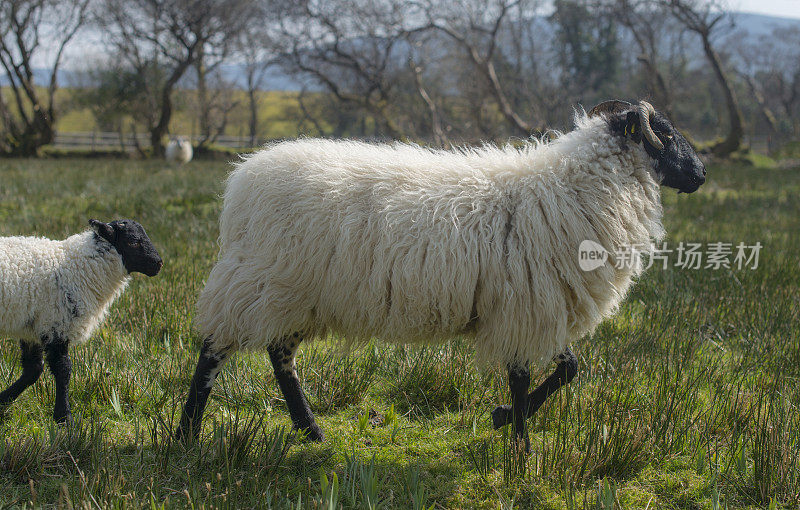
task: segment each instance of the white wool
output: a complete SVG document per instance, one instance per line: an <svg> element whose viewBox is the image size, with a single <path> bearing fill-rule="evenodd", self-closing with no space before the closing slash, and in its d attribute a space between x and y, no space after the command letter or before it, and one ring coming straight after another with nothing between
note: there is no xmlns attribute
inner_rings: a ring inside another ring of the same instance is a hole
<svg viewBox="0 0 800 510"><path fill-rule="evenodd" d="M39 342L57 335L68 341L79 343L86 340L105 315L109 307L124 289L129 279L120 256L112 246L90 230L58 241L37 237L0 237L0 336Z"/></svg>
<svg viewBox="0 0 800 510"><path fill-rule="evenodd" d="M353 141L305 139L275 144L246 159L229 175L220 222L220 253L198 301L197 323L203 335L212 335L216 348L257 348L297 331L311 337L332 333L355 342L376 338L394 342L435 342L462 335L473 339L481 365L521 361L542 365L613 313L642 265L618 269L609 264L589 273L579 269L578 246L585 239L596 241L612 253L628 245L646 245L663 237L661 198L650 160L642 148L612 135L603 119L579 117L577 129L549 143L443 151L406 144L377 145Z"/></svg>
<svg viewBox="0 0 800 510"><path fill-rule="evenodd" d="M187 163L193 158L193 150L191 144L186 140L182 138L170 140L165 151L165 156L167 160L174 163L183 164Z"/></svg>

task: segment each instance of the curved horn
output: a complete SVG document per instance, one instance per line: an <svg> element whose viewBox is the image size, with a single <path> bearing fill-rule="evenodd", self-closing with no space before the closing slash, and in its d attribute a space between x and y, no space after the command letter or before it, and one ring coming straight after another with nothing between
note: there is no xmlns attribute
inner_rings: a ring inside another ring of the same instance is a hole
<svg viewBox="0 0 800 510"><path fill-rule="evenodd" d="M618 100L610 100L601 103L593 107L588 113L588 118L606 113L611 114L621 112L632 107L630 103Z"/></svg>
<svg viewBox="0 0 800 510"><path fill-rule="evenodd" d="M664 146L663 142L657 137L650 125L650 119L655 115L655 111L652 105L645 101L640 101L638 109L642 132L647 141L658 150L662 150Z"/></svg>

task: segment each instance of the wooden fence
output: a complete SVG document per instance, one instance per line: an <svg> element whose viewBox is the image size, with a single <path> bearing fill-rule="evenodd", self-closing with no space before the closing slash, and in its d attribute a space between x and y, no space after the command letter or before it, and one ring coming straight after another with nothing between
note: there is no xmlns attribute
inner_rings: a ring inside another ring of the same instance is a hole
<svg viewBox="0 0 800 510"><path fill-rule="evenodd" d="M144 149L151 145L148 133L140 133L135 136L131 134L124 134L121 138L118 133L110 132L77 132L67 133L57 132L53 146L58 148L98 150L116 150L135 151L137 144ZM213 144L235 149L250 148L250 139L246 136L219 136ZM182 135L177 135L191 140L193 145L197 144L199 138Z"/></svg>
<svg viewBox="0 0 800 510"><path fill-rule="evenodd" d="M148 133L139 133L135 138L133 134L124 134L121 141L119 133L109 132L79 132L65 133L57 132L53 146L58 148L96 150L123 150L131 152L136 151L136 140L141 148L151 147ZM252 148L249 136L236 136L224 135L217 138L213 144L234 149L247 149ZM744 141L753 151L761 153L768 153L778 145L773 139L763 136L747 136ZM191 140L194 147L199 142L199 138L185 135L176 135ZM268 140L256 140L255 147L259 147Z"/></svg>

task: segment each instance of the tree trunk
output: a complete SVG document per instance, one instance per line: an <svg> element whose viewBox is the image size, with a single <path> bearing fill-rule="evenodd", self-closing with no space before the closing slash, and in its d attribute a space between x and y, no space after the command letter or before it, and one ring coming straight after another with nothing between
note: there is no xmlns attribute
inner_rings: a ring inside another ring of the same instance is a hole
<svg viewBox="0 0 800 510"><path fill-rule="evenodd" d="M194 47L191 47L186 58L175 68L162 89L161 108L159 119L156 125L150 127L150 140L153 151L153 156L164 158L164 148L163 140L168 131L173 109L171 98L171 94L177 82L187 69L194 61Z"/></svg>
<svg viewBox="0 0 800 510"><path fill-rule="evenodd" d="M197 146L199 148L208 144L211 137L210 112L206 77L207 71L205 67L204 57L204 53L201 48L198 52L198 57L195 66L197 77L197 98L199 110L199 132L200 136Z"/></svg>
<svg viewBox="0 0 800 510"><path fill-rule="evenodd" d="M729 120L729 130L726 138L711 147L712 153L720 157L726 157L741 147L743 135L743 122L741 113L731 84L724 72L718 55L711 45L708 34L700 34L703 42L703 47L710 64L719 83L722 89L728 112Z"/></svg>
<svg viewBox="0 0 800 510"><path fill-rule="evenodd" d="M248 87L248 92L250 116L249 119L249 127L250 147L255 147L257 143L258 115L258 100L255 89L252 87Z"/></svg>
<svg viewBox="0 0 800 510"><path fill-rule="evenodd" d="M761 114L768 126L771 135L776 135L778 132L778 123L774 114L767 104L766 99L759 89L757 84L752 76L746 74L744 77L749 88L759 108Z"/></svg>
<svg viewBox="0 0 800 510"><path fill-rule="evenodd" d="M42 146L53 143L55 136L55 132L53 128L53 123L41 109L35 108L33 121L30 124L26 125L23 131L15 136L9 141L3 141L6 147L5 154L14 157L34 157L39 155L39 151Z"/></svg>

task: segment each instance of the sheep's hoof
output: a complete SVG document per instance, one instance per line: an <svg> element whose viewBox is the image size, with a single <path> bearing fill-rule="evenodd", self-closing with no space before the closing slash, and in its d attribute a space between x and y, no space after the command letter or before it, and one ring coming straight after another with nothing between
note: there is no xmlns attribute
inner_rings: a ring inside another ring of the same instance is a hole
<svg viewBox="0 0 800 510"><path fill-rule="evenodd" d="M180 443L184 445L190 445L199 439L199 435L200 429L198 428L196 433L193 432L191 426L187 427L183 425L179 425L177 429L172 436L172 440L176 443Z"/></svg>
<svg viewBox="0 0 800 510"><path fill-rule="evenodd" d="M512 414L510 405L504 405L496 407L492 413L492 417L493 427L495 430L507 425L511 422L511 418Z"/></svg>
<svg viewBox="0 0 800 510"><path fill-rule="evenodd" d="M304 429L300 429L300 431L303 435L303 438L308 441L319 442L324 441L325 437L324 433L319 426L315 423Z"/></svg>
<svg viewBox="0 0 800 510"><path fill-rule="evenodd" d="M172 438L173 442L178 443L182 443L186 442L191 435L185 433L182 427L180 427L173 433Z"/></svg>
<svg viewBox="0 0 800 510"><path fill-rule="evenodd" d="M54 420L57 425L62 426L69 426L73 424L73 419L71 414L72 413L68 414L57 416L54 415Z"/></svg>
<svg viewBox="0 0 800 510"><path fill-rule="evenodd" d="M524 450L525 454L529 454L531 450L530 444L530 440L527 432L521 435L516 435L514 443L517 451Z"/></svg>

